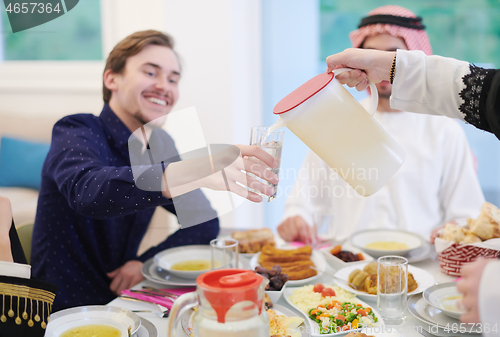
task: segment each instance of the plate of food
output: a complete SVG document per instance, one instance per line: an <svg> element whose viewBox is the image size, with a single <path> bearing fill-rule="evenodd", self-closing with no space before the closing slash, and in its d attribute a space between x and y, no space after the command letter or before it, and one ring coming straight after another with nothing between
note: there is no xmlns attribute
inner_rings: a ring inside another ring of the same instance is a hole
<svg viewBox="0 0 500 337"><path fill-rule="evenodd" d="M333 275L346 282L341 282L335 281L339 287L355 294L361 299L369 301L377 301L377 261L361 263L340 269ZM432 274L420 268L408 265L408 295L412 295L420 293L435 283L435 279ZM358 288L354 290L348 283L351 283Z"/></svg>
<svg viewBox="0 0 500 337"><path fill-rule="evenodd" d="M109 335L121 337L126 337L137 332L141 325L141 319L137 315L126 309L108 306L82 306L67 309L51 314L49 323L48 323L45 336L50 337L67 337L78 336L84 333L98 335Z"/></svg>
<svg viewBox="0 0 500 337"><path fill-rule="evenodd" d="M358 262L367 262L373 261L373 257L354 247L346 243L347 244L324 247L320 249L324 256L327 262L336 270L340 269Z"/></svg>
<svg viewBox="0 0 500 337"><path fill-rule="evenodd" d="M264 228L260 229L255 229L243 231L235 231L231 234L231 238L238 240L238 249L240 255L244 257L250 258L260 251L264 245L268 245L275 246L274 234L272 232L269 228Z"/></svg>
<svg viewBox="0 0 500 337"><path fill-rule="evenodd" d="M324 286L320 284L313 285L306 285L299 288L289 289L285 290L284 296L286 300L292 307L300 312L306 319L310 326L310 332L312 336L335 336L345 334L352 331L360 331L366 328L379 327L384 325L381 315L369 305L359 299L353 294L337 286Z"/></svg>
<svg viewBox="0 0 500 337"><path fill-rule="evenodd" d="M425 241L422 237L417 234L401 230L385 229L376 229L372 230L366 230L355 233L349 238L353 246L361 250L374 257L379 257L387 255L393 255L404 256L410 252L421 247Z"/></svg>
<svg viewBox="0 0 500 337"><path fill-rule="evenodd" d="M196 279L188 279L182 278L168 272L168 271L161 268L156 265L153 258L148 259L144 262L141 270L144 277L149 281L164 285L173 286L182 286L180 287L196 286Z"/></svg>
<svg viewBox="0 0 500 337"><path fill-rule="evenodd" d="M290 286L298 286L312 282L317 278L322 275L326 268L326 262L324 257L321 252L314 250L309 246L305 246L295 249L278 249L272 246L267 245L262 248L261 252L257 253L250 261L251 268L255 270L256 266L261 266L269 270L276 265L280 265L282 273L287 274L289 279L287 285Z"/></svg>

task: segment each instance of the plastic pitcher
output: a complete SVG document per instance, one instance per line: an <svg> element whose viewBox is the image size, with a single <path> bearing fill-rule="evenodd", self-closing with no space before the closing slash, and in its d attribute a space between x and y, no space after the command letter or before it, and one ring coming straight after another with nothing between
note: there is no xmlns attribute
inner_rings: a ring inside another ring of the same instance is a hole
<svg viewBox="0 0 500 337"><path fill-rule="evenodd" d="M194 336L201 337L261 337L270 335L270 326L268 317L264 307L264 300L265 288L269 281L252 271L239 269L219 269L202 274L197 279L197 288L196 292L184 294L175 301L171 311L167 336L173 336L175 329L179 323L180 314L185 309L196 306L198 307L193 319Z"/></svg>
<svg viewBox="0 0 500 337"><path fill-rule="evenodd" d="M340 73L350 69L338 69L333 73L324 73L317 76L302 85L280 101L272 111L281 118L269 129L277 129L284 126L288 128L362 196L370 196L379 190L396 172L401 166L405 158L405 152L401 147L372 117L376 110L378 103L378 96L375 84L370 81L371 97L370 107L368 112L334 77Z"/></svg>

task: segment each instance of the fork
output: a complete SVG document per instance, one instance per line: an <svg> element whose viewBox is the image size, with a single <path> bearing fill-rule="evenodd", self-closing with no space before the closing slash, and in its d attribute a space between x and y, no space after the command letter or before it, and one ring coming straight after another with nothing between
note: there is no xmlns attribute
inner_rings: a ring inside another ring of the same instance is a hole
<svg viewBox="0 0 500 337"><path fill-rule="evenodd" d="M142 289L152 292L166 296L173 297L171 298L176 299L180 296L169 292L159 289L147 286L143 286Z"/></svg>
<svg viewBox="0 0 500 337"><path fill-rule="evenodd" d="M422 335L426 337L436 337L436 335L434 335L428 332L424 329L423 328L421 329L417 329L417 333L418 332Z"/></svg>
<svg viewBox="0 0 500 337"><path fill-rule="evenodd" d="M169 317L169 309L167 309L161 312L154 311L148 310L132 310L132 312L137 313L151 313L156 315L160 317L161 318L165 318Z"/></svg>

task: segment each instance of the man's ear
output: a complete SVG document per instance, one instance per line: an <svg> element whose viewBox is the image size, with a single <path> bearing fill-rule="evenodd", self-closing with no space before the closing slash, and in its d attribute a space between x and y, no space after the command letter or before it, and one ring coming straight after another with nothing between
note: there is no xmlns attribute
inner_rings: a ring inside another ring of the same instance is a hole
<svg viewBox="0 0 500 337"><path fill-rule="evenodd" d="M117 78L119 75L120 74L113 73L111 69L109 69L105 71L103 77L103 82L106 88L112 91L116 91L118 88L117 82Z"/></svg>

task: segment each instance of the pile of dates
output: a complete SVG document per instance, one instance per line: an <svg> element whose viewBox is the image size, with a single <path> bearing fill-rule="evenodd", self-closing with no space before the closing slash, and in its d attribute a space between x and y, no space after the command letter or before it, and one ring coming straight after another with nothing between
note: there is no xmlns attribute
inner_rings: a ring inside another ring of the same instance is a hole
<svg viewBox="0 0 500 337"><path fill-rule="evenodd" d="M255 272L270 280L265 290L276 291L281 291L283 286L289 279L288 274L281 273L282 269L279 265L275 265L269 270L263 267L259 266L255 267Z"/></svg>

